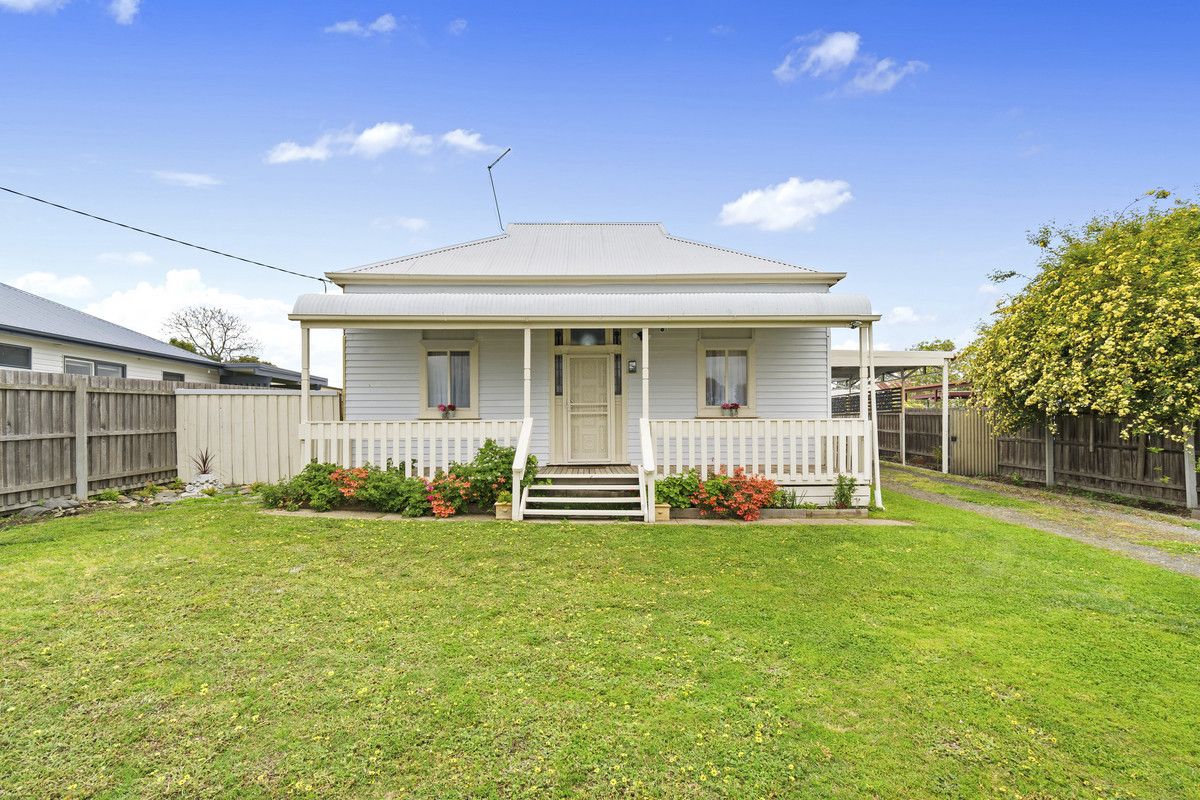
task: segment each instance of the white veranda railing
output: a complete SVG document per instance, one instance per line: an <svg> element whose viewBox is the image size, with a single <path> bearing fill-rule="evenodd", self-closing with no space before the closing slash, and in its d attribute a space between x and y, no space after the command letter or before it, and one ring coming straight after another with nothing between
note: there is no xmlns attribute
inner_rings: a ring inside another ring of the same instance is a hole
<svg viewBox="0 0 1200 800"><path fill-rule="evenodd" d="M300 424L300 436L304 443L305 461L313 460L334 463L344 467L355 467L367 464L383 465L390 461L395 467L403 469L406 475L431 478L440 470L445 471L451 463L471 460L486 440L491 439L504 446L515 446L527 421L519 420L478 420L448 419L443 420L371 421L316 421Z"/></svg>
<svg viewBox="0 0 1200 800"><path fill-rule="evenodd" d="M652 475L667 475L698 467L705 474L723 470L730 472L739 467L751 474L764 475L782 485L827 485L835 483L839 475L852 475L861 486L872 482L873 460L871 421L860 419L776 419L721 418L717 419L642 419L643 471L650 470Z"/></svg>

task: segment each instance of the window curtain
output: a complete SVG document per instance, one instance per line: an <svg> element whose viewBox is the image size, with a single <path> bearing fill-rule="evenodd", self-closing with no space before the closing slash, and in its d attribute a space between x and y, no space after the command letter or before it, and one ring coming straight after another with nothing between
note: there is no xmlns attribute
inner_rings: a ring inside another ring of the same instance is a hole
<svg viewBox="0 0 1200 800"><path fill-rule="evenodd" d="M450 402L448 394L449 380L448 354L444 352L430 352L427 356L427 406L434 409L439 405Z"/></svg>
<svg viewBox="0 0 1200 800"><path fill-rule="evenodd" d="M705 361L706 365L705 402L706 406L718 406L725 402L725 352L720 350L707 350Z"/></svg>
<svg viewBox="0 0 1200 800"><path fill-rule="evenodd" d="M748 405L748 351L742 350L729 350L727 354L726 402L736 402L743 406Z"/></svg>
<svg viewBox="0 0 1200 800"><path fill-rule="evenodd" d="M472 403L471 397L470 374L470 351L459 352L450 352L450 402L460 407L471 407Z"/></svg>

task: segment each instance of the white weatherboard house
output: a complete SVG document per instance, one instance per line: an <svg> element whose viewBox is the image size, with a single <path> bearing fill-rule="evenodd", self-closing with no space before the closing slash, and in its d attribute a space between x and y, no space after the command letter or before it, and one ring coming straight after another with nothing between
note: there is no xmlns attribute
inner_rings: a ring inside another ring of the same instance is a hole
<svg viewBox="0 0 1200 800"><path fill-rule="evenodd" d="M300 423L308 457L350 465L389 461L427 477L454 460L468 460L486 437L517 447L513 478L519 481L527 453L536 455L551 486L536 486L514 499L514 518L538 515L621 515L652 519L654 479L692 466L711 472L740 467L793 488L804 501L824 503L841 473L857 480L856 500L864 505L878 479L875 436L866 414L868 378L861 382L863 416L847 419L831 418L830 341L833 326L860 329L862 376L869 378L871 323L878 319L866 297L829 291L845 274L817 271L675 237L655 223L510 224L504 234L327 274L344 293L301 295L289 317L302 323L302 370L307 372L310 328L344 329L346 421Z"/></svg>

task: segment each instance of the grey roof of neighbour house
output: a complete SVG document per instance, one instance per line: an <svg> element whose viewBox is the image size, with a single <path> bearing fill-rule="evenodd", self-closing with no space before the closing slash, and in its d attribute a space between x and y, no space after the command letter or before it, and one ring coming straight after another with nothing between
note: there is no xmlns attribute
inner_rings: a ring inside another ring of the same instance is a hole
<svg viewBox="0 0 1200 800"><path fill-rule="evenodd" d="M866 295L817 292L691 291L681 292L614 292L598 287L589 291L539 291L514 293L472 292L310 294L299 296L290 318L316 321L355 318L395 319L430 322L484 320L511 322L563 322L581 320L662 323L692 320L735 322L739 321L816 319L827 320L877 320Z"/></svg>
<svg viewBox="0 0 1200 800"><path fill-rule="evenodd" d="M215 369L220 366L211 360L137 332L0 282L0 329L31 336L89 345L207 366Z"/></svg>
<svg viewBox="0 0 1200 800"><path fill-rule="evenodd" d="M503 234L330 273L330 277L343 276L348 280L371 276L448 279L468 277L511 279L546 277L589 278L766 275L840 279L842 273L825 273L716 246L695 242L669 235L660 223L511 223Z"/></svg>

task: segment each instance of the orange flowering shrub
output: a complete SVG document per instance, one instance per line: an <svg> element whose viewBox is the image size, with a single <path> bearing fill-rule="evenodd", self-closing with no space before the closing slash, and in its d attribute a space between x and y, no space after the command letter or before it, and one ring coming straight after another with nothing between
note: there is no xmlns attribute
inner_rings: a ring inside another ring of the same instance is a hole
<svg viewBox="0 0 1200 800"><path fill-rule="evenodd" d="M746 521L753 521L760 518L762 507L769 505L778 487L776 482L763 476L746 475L742 467L737 467L731 476L721 472L701 482L693 498L702 516L736 517Z"/></svg>
<svg viewBox="0 0 1200 800"><path fill-rule="evenodd" d="M428 498L434 514L439 517L448 517L460 512L464 509L471 495L471 481L450 473L437 475L429 484L429 493Z"/></svg>
<svg viewBox="0 0 1200 800"><path fill-rule="evenodd" d="M344 468L336 469L329 474L329 478L344 498L352 498L368 477L368 470L365 466L358 468Z"/></svg>

